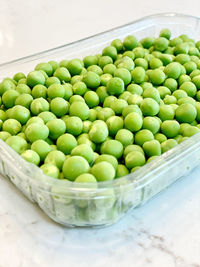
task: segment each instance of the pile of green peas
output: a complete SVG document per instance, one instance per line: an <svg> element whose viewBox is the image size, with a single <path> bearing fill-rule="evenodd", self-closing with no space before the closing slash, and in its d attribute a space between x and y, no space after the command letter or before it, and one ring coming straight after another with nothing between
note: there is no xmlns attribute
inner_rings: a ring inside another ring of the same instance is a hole
<svg viewBox="0 0 200 267"><path fill-rule="evenodd" d="M4 141L27 161L40 167L44 174L55 178L84 183L94 183L116 179L135 171L200 131L200 41L196 42L184 34L172 39L170 29L162 29L158 38L147 37L139 41L132 35L128 36L122 41L118 39L113 40L110 45L104 48L101 54L87 56L82 59L62 60L61 62L51 61L38 64L27 76L21 72L15 74L13 78L4 78L0 85L0 138Z"/></svg>

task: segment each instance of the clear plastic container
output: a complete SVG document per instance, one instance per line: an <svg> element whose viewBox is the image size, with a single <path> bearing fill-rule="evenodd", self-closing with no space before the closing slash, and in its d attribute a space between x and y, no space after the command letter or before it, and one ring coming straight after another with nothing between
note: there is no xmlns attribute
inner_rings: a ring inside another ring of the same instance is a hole
<svg viewBox="0 0 200 267"><path fill-rule="evenodd" d="M189 172L200 163L200 134L195 135L159 157L154 161L147 164L135 172L124 177L113 181L98 183L98 189L91 188L90 184L82 184L74 183L45 176L39 168L27 162L0 139L0 172L7 177L32 201L37 203L45 213L55 221L66 226L103 226L110 225L116 222L130 210L143 204L152 197ZM98 53L115 38L123 38L129 34L133 34L139 39L148 36L157 36L162 28L166 27L171 29L173 36L184 34L188 34L191 38L200 39L200 19L194 17L176 14L161 14L144 18L129 24L94 36L77 42L31 56L0 65L0 78L11 76L18 71L29 72L39 62L51 60L59 60L67 58L82 57L89 54Z"/></svg>

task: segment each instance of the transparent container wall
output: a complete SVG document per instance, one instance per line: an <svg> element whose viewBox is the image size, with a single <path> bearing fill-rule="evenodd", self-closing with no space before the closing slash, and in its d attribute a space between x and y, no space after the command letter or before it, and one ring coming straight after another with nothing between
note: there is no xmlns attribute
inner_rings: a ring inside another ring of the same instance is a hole
<svg viewBox="0 0 200 267"><path fill-rule="evenodd" d="M66 226L103 226L112 224L121 218L125 214L132 209L144 203L155 195L186 174L199 164L200 160L200 134L197 134L164 154L154 161L147 164L135 172L125 177L109 182L98 183L98 189L91 189L87 184L83 187L75 183L60 180L45 176L39 168L25 161L13 150L0 140L0 172L11 180L31 201L36 202L46 214L54 220ZM0 65L0 78L12 76L15 72L22 71L27 73L33 69L37 63L51 60L55 60L59 61L63 59L78 58L82 58L87 55L95 54L99 52L116 37L122 39L128 35L133 34L139 39L149 36L157 36L162 28L169 28L172 32L173 37L182 34L187 34L192 38L197 40L200 36L200 30L199 19L189 16L170 14L162 14L145 18L138 21L86 39L61 47L8 63Z"/></svg>

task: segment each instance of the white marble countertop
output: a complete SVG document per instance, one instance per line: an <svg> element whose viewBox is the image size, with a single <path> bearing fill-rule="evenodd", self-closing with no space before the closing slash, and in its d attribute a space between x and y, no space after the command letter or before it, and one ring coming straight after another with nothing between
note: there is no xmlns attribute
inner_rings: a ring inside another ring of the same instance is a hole
<svg viewBox="0 0 200 267"><path fill-rule="evenodd" d="M75 228L71 229L65 228L53 222L35 205L30 202L8 181L0 176L0 267L58 267L62 266L83 267L108 267L125 267L129 266L140 267L200 267L200 229L199 225L200 219L200 167L140 208L134 210L118 223L110 227L102 229L85 229ZM191 0L188 7L188 0L169 0L164 2L156 0L147 1L135 0L108 0L97 1L93 0L76 1L68 0L51 1L32 0L26 1L0 0L0 63L4 62L79 39L131 21L148 14L177 11L176 12L199 16L199 0Z"/></svg>

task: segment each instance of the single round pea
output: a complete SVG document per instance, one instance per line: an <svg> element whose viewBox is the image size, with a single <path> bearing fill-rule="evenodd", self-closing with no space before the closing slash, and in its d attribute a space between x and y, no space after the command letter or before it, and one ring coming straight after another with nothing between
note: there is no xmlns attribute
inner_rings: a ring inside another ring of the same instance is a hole
<svg viewBox="0 0 200 267"><path fill-rule="evenodd" d="M28 109L29 109L31 104L33 100L33 98L30 94L26 94L24 93L20 95L16 98L15 103L15 105L20 105Z"/></svg>
<svg viewBox="0 0 200 267"><path fill-rule="evenodd" d="M66 127L65 122L63 120L59 119L54 119L47 122L46 126L48 127L49 131L49 137L54 140L55 140L59 137L65 133Z"/></svg>
<svg viewBox="0 0 200 267"><path fill-rule="evenodd" d="M159 35L160 37L164 37L169 40L171 36L171 31L169 29L165 28L161 30Z"/></svg>
<svg viewBox="0 0 200 267"><path fill-rule="evenodd" d="M64 163L62 169L63 173L65 178L71 181L73 181L80 175L88 172L89 170L89 165L86 159L80 156L72 156L68 158L64 161Z"/></svg>
<svg viewBox="0 0 200 267"><path fill-rule="evenodd" d="M124 155L124 159L128 154L129 153L133 151L138 151L144 154L144 152L141 146L133 144L131 145L129 145L125 147L123 155Z"/></svg>
<svg viewBox="0 0 200 267"><path fill-rule="evenodd" d="M92 174L86 173L87 174L82 174L77 177L74 181L74 182L79 183L94 183L94 185L97 181L96 179Z"/></svg>
<svg viewBox="0 0 200 267"><path fill-rule="evenodd" d="M59 170L55 165L48 163L46 163L42 165L41 164L40 168L43 172L45 175L50 176L54 178L57 178L58 180L59 176Z"/></svg>
<svg viewBox="0 0 200 267"><path fill-rule="evenodd" d="M37 98L42 97L46 99L47 95L47 88L43 85L37 85L35 86L34 86L32 90L32 94L33 98Z"/></svg>
<svg viewBox="0 0 200 267"><path fill-rule="evenodd" d="M105 73L109 74L114 75L115 69L116 71L116 66L113 64L108 64L104 66L103 71Z"/></svg>
<svg viewBox="0 0 200 267"><path fill-rule="evenodd" d="M164 65L163 64L163 63L160 59L156 58L152 58L149 62L149 67L152 69L156 69Z"/></svg>
<svg viewBox="0 0 200 267"><path fill-rule="evenodd" d="M177 89L178 85L177 81L175 79L171 78L167 78L164 83L163 85L170 89L171 92L173 92Z"/></svg>
<svg viewBox="0 0 200 267"><path fill-rule="evenodd" d="M177 100L181 99L179 98L187 97L187 94L185 90L179 89L175 91L174 91L172 95L175 97L176 97Z"/></svg>
<svg viewBox="0 0 200 267"><path fill-rule="evenodd" d="M160 37L155 39L153 44L155 48L155 50L162 52L167 49L169 41L164 37Z"/></svg>
<svg viewBox="0 0 200 267"><path fill-rule="evenodd" d="M164 121L161 125L161 130L163 134L169 138L171 138L177 136L179 132L180 128L180 126L178 122L174 120L168 120Z"/></svg>
<svg viewBox="0 0 200 267"><path fill-rule="evenodd" d="M0 110L0 118L3 122L4 121L7 119L6 112L2 110Z"/></svg>
<svg viewBox="0 0 200 267"><path fill-rule="evenodd" d="M33 123L31 124L26 127L25 134L27 139L32 143L37 140L42 139L40 140L44 140L48 137L49 133L49 130L47 126L45 125L43 125L39 123Z"/></svg>
<svg viewBox="0 0 200 267"><path fill-rule="evenodd" d="M3 139L1 140L6 141L9 136L10 138L11 134L10 133L5 131L1 131L0 134L0 139Z"/></svg>
<svg viewBox="0 0 200 267"><path fill-rule="evenodd" d="M90 140L89 138L89 134L88 133L84 133L80 135L79 135L77 139L78 145L83 144L88 144L93 150L93 152L96 148L96 147L95 143Z"/></svg>
<svg viewBox="0 0 200 267"><path fill-rule="evenodd" d="M148 141L143 144L143 149L146 155L146 156L150 157L154 156L158 156L161 155L161 146L159 142L160 141L154 140L150 140L152 141Z"/></svg>
<svg viewBox="0 0 200 267"><path fill-rule="evenodd" d="M131 50L138 46L138 42L135 36L131 35L130 35L126 37L123 42L123 45L126 50Z"/></svg>
<svg viewBox="0 0 200 267"><path fill-rule="evenodd" d="M63 86L60 84L53 84L49 86L47 90L48 97L51 99L58 97L62 97L62 99L65 95L65 90L64 86Z"/></svg>
<svg viewBox="0 0 200 267"><path fill-rule="evenodd" d="M177 108L175 114L176 112L176 120L177 118L178 122L181 122L190 123L194 121L197 115L197 112L195 107L191 104L187 103L184 103L182 104Z"/></svg>
<svg viewBox="0 0 200 267"><path fill-rule="evenodd" d="M159 105L154 99L150 98L145 98L141 103L140 108L144 116L156 116L154 115L158 114L159 110Z"/></svg>
<svg viewBox="0 0 200 267"><path fill-rule="evenodd" d="M92 164L94 160L94 153L91 147L87 144L81 144L77 146L71 151L71 155L74 156L80 156L86 159L90 165L91 164Z"/></svg>
<svg viewBox="0 0 200 267"><path fill-rule="evenodd" d="M161 85L165 80L165 73L160 69L153 69L155 70L151 70L148 74L149 78L153 85Z"/></svg>
<svg viewBox="0 0 200 267"><path fill-rule="evenodd" d="M181 73L180 64L176 62L173 62L169 64L165 67L164 71L168 78L170 78L177 79L180 75Z"/></svg>
<svg viewBox="0 0 200 267"><path fill-rule="evenodd" d="M66 127L66 132L76 136L81 134L83 130L83 123L81 119L80 118L75 116L70 116L72 117L69 117L64 120Z"/></svg>
<svg viewBox="0 0 200 267"><path fill-rule="evenodd" d="M84 98L87 105L91 108L96 107L94 106L98 106L99 102L99 97L97 93L93 91L89 91L85 93Z"/></svg>
<svg viewBox="0 0 200 267"><path fill-rule="evenodd" d="M176 45L174 51L174 53L175 55L180 54L188 54L189 50L189 45L186 43L180 43Z"/></svg>
<svg viewBox="0 0 200 267"><path fill-rule="evenodd" d="M108 128L106 123L102 121L96 120L98 121L93 122L92 126L89 132L89 138L92 142L97 143L101 143L105 141L108 136L109 132L108 133Z"/></svg>
<svg viewBox="0 0 200 267"><path fill-rule="evenodd" d="M108 56L112 58L114 61L117 57L117 50L114 46L110 45L110 46L105 47L102 52L103 57L104 56Z"/></svg>
<svg viewBox="0 0 200 267"><path fill-rule="evenodd" d="M127 69L123 68L117 68L114 73L114 77L117 77L122 79L125 85L128 85L131 81L132 78L130 73Z"/></svg>
<svg viewBox="0 0 200 267"><path fill-rule="evenodd" d="M59 64L55 61L49 61L48 63L52 66L54 72L59 66Z"/></svg>
<svg viewBox="0 0 200 267"><path fill-rule="evenodd" d="M99 75L94 72L90 71L89 71L83 76L83 80L82 80L86 85L89 88L93 89L97 88L100 84L100 79Z"/></svg>
<svg viewBox="0 0 200 267"><path fill-rule="evenodd" d="M48 77L45 82L45 85L48 87L53 84L60 84L60 80L56 77Z"/></svg>
<svg viewBox="0 0 200 267"><path fill-rule="evenodd" d="M129 171L125 165L121 164L119 164L116 171L116 178L119 178L125 176L129 174Z"/></svg>
<svg viewBox="0 0 200 267"><path fill-rule="evenodd" d="M125 128L131 131L131 132L135 132L140 130L142 127L143 121L141 115L136 112L132 112L130 113L125 117L124 124Z"/></svg>
<svg viewBox="0 0 200 267"><path fill-rule="evenodd" d="M154 139L154 137L151 131L147 130L148 129L144 129L139 131L135 134L135 144L142 146L145 142L150 141Z"/></svg>
<svg viewBox="0 0 200 267"><path fill-rule="evenodd" d="M161 108L160 109L159 111L158 116L162 121L169 120L173 120L175 115L175 112L172 106L168 105L163 105L159 107Z"/></svg>
<svg viewBox="0 0 200 267"><path fill-rule="evenodd" d="M110 108L103 108L97 112L97 118L100 120L106 121L109 117L110 119L110 117L115 115L114 111Z"/></svg>
<svg viewBox="0 0 200 267"><path fill-rule="evenodd" d="M143 97L139 96L140 95L132 94L134 95L130 95L127 101L129 105L133 105L131 104L136 105L140 105L143 100Z"/></svg>
<svg viewBox="0 0 200 267"><path fill-rule="evenodd" d="M134 151L130 152L126 155L125 160L125 164L128 169L131 169L137 166L142 166L144 165L146 160L145 159L144 154L138 151Z"/></svg>
<svg viewBox="0 0 200 267"><path fill-rule="evenodd" d="M75 94L80 95L84 95L86 93L87 89L87 87L85 83L80 81L75 83L74 83L72 88L74 93Z"/></svg>
<svg viewBox="0 0 200 267"><path fill-rule="evenodd" d="M169 139L161 143L161 149L162 153L164 153L171 149L177 145L178 145L177 141L173 139Z"/></svg>
<svg viewBox="0 0 200 267"><path fill-rule="evenodd" d="M147 49L148 49L152 46L154 41L154 37L146 37L140 41L143 47Z"/></svg>
<svg viewBox="0 0 200 267"><path fill-rule="evenodd" d="M56 117L53 113L48 111L43 111L45 112L42 112L37 116L42 119L45 124L49 121L55 119L56 119Z"/></svg>
<svg viewBox="0 0 200 267"><path fill-rule="evenodd" d="M190 82L186 82L182 83L179 89L184 91L186 92L188 96L193 97L196 95L197 91L197 89L194 83Z"/></svg>
<svg viewBox="0 0 200 267"><path fill-rule="evenodd" d="M161 143L167 140L167 138L164 134L160 133L156 133L154 136L155 140L159 141L159 143Z"/></svg>
<svg viewBox="0 0 200 267"><path fill-rule="evenodd" d="M190 137L194 135L195 134L199 133L200 131L200 129L197 127L193 126L190 126L186 127L183 131L183 136L186 137Z"/></svg>
<svg viewBox="0 0 200 267"><path fill-rule="evenodd" d="M147 90L144 90L142 97L143 95L143 98L151 98L155 100L156 102L160 103L160 96L158 90L152 87L149 88L145 89Z"/></svg>
<svg viewBox="0 0 200 267"><path fill-rule="evenodd" d="M2 126L3 131L10 133L11 135L15 135L20 132L22 127L21 126L20 122L19 122L15 119L8 119L4 121L3 124L3 128Z"/></svg>
<svg viewBox="0 0 200 267"><path fill-rule="evenodd" d="M14 79L17 83L20 79L25 78L26 78L25 74L21 72L16 73L13 77L13 81Z"/></svg>
<svg viewBox="0 0 200 267"><path fill-rule="evenodd" d="M89 55L91 56L87 56L83 58L84 65L86 68L92 65L97 65L98 61L98 57L95 55Z"/></svg>
<svg viewBox="0 0 200 267"><path fill-rule="evenodd" d="M71 153L72 149L76 147L77 146L77 142L74 136L70 134L66 133L62 135L58 138L56 143L58 150L62 151L65 155L67 155Z"/></svg>
<svg viewBox="0 0 200 267"><path fill-rule="evenodd" d="M45 63L40 63L36 65L35 70L41 70L45 71L48 76L52 76L53 72L53 68L51 64L44 62Z"/></svg>
<svg viewBox="0 0 200 267"><path fill-rule="evenodd" d="M143 119L143 123L142 127L143 129L147 129L151 131L154 135L155 134L159 131L160 127L160 123L159 122L156 118L152 117L146 117Z"/></svg>
<svg viewBox="0 0 200 267"><path fill-rule="evenodd" d="M22 138L18 136L10 136L12 137L8 137L6 140L6 143L14 150L18 153L20 154L24 152L27 148L27 144L26 140L25 140Z"/></svg>
<svg viewBox="0 0 200 267"><path fill-rule="evenodd" d="M38 166L40 162L40 158L38 154L34 151L30 149L25 151L20 155L25 159L25 160Z"/></svg>
<svg viewBox="0 0 200 267"><path fill-rule="evenodd" d="M141 67L145 69L146 71L148 68L148 61L146 59L142 58L136 58L134 61L136 67Z"/></svg>
<svg viewBox="0 0 200 267"><path fill-rule="evenodd" d="M78 59L73 59L69 61L67 65L67 68L68 70L72 76L75 75L79 75L81 73L83 66L80 60Z"/></svg>
<svg viewBox="0 0 200 267"><path fill-rule="evenodd" d="M123 146L120 141L114 140L108 140L104 142L101 146L101 154L108 154L113 156L117 158L118 159L122 156L123 152Z"/></svg>
<svg viewBox="0 0 200 267"><path fill-rule="evenodd" d="M171 95L166 95L164 99L163 100L164 104L168 105L171 104L176 104L177 102L177 100L175 96Z"/></svg>
<svg viewBox="0 0 200 267"><path fill-rule="evenodd" d="M127 91L128 91L133 94L142 95L143 91L142 87L136 84L131 84L127 86Z"/></svg>
<svg viewBox="0 0 200 267"><path fill-rule="evenodd" d="M22 106L18 105L17 105L13 107L11 111L10 118L18 120L22 125L26 124L27 120L28 121L30 117L30 111L26 108Z"/></svg>
<svg viewBox="0 0 200 267"><path fill-rule="evenodd" d="M112 102L116 100L117 98L114 96L110 96L106 97L103 103L103 108L109 107L110 108Z"/></svg>
<svg viewBox="0 0 200 267"><path fill-rule="evenodd" d="M31 150L35 151L39 156L41 161L45 161L44 160L49 152L51 151L51 147L48 143L43 140L36 140L38 141L34 141L31 146Z"/></svg>
<svg viewBox="0 0 200 267"><path fill-rule="evenodd" d="M86 103L82 102L73 102L70 107L69 112L70 116L76 116L80 118L82 120L87 120L89 116L89 109Z"/></svg>
<svg viewBox="0 0 200 267"><path fill-rule="evenodd" d="M145 78L145 72L144 68L140 67L135 67L131 72L131 74L132 78L135 83L140 84L143 82L144 82Z"/></svg>
<svg viewBox="0 0 200 267"><path fill-rule="evenodd" d="M6 91L2 96L2 101L4 105L6 108L10 108L14 106L15 102L15 101L19 95L19 93L15 90L11 90L13 89Z"/></svg>
<svg viewBox="0 0 200 267"><path fill-rule="evenodd" d="M121 117L117 116L112 116L108 118L106 122L109 132L110 135L113 136L118 132L118 130L122 129L123 127L123 119Z"/></svg>
<svg viewBox="0 0 200 267"><path fill-rule="evenodd" d="M33 123L38 123L44 125L44 121L39 117L36 117L34 116L32 117L27 121L26 126L27 126Z"/></svg>
<svg viewBox="0 0 200 267"><path fill-rule="evenodd" d="M122 143L122 144L125 148L128 144L129 145L133 144L134 138L134 134L133 136L132 132L126 129L120 129L117 133L115 137L115 140L117 140Z"/></svg>
<svg viewBox="0 0 200 267"><path fill-rule="evenodd" d="M112 58L109 56L101 56L98 60L98 64L101 68L102 69L108 64L112 64L113 62Z"/></svg>
<svg viewBox="0 0 200 267"><path fill-rule="evenodd" d="M87 69L87 71L91 71L94 72L99 75L99 76L103 74L103 72L101 68L97 65L91 65L93 66L89 66Z"/></svg>
<svg viewBox="0 0 200 267"><path fill-rule="evenodd" d="M57 97L53 99L52 99L50 103L50 108L51 112L53 112L57 117L61 117L65 115L66 114L68 114L69 108L69 103L65 100L63 98Z"/></svg>
<svg viewBox="0 0 200 267"><path fill-rule="evenodd" d="M117 77L113 77L115 78L112 78L108 81L107 86L107 92L112 95L120 95L124 90L124 84L123 80Z"/></svg>
<svg viewBox="0 0 200 267"><path fill-rule="evenodd" d="M72 95L69 100L69 103L72 104L74 102L84 102L85 104L85 101L83 97L79 95Z"/></svg>
<svg viewBox="0 0 200 267"><path fill-rule="evenodd" d="M31 104L30 108L32 113L34 114L32 115L37 115L42 112L50 110L49 109L49 105L48 101L43 98L36 98L38 99L34 99Z"/></svg>
<svg viewBox="0 0 200 267"><path fill-rule="evenodd" d="M28 72L27 79L27 85L31 87L32 89L35 85L40 84L44 85L45 83L45 78L44 76L40 71L36 70L37 71L33 71L29 73Z"/></svg>
<svg viewBox="0 0 200 267"><path fill-rule="evenodd" d="M23 93L27 94L31 94L31 90L29 86L25 84L19 84L16 86L16 90L19 94L23 94Z"/></svg>
<svg viewBox="0 0 200 267"><path fill-rule="evenodd" d="M0 95L2 96L6 91L11 90L15 90L16 86L15 86L14 82L10 81L12 80L4 79L0 84Z"/></svg>
<svg viewBox="0 0 200 267"><path fill-rule="evenodd" d="M117 50L117 52L120 52L123 48L123 44L121 40L119 39L114 39L111 43L111 45L115 47Z"/></svg>
<svg viewBox="0 0 200 267"><path fill-rule="evenodd" d="M189 61L191 62L187 62L183 65L186 71L186 72L188 75L193 71L197 69L197 66L195 62Z"/></svg>
<svg viewBox="0 0 200 267"><path fill-rule="evenodd" d="M105 161L101 161L93 165L93 166L90 171L92 175L94 175L97 180L97 181L101 182L111 180L113 180L115 176L115 170L111 163Z"/></svg>
<svg viewBox="0 0 200 267"><path fill-rule="evenodd" d="M108 162L113 166L116 171L118 166L118 162L116 158L117 157L115 157L111 155L105 154L101 154L103 155L99 155L95 160L94 164L96 164L103 161L104 162Z"/></svg>
<svg viewBox="0 0 200 267"><path fill-rule="evenodd" d="M62 82L69 82L71 80L71 76L67 68L63 67L60 67L56 69L54 73L54 77L56 77Z"/></svg>

